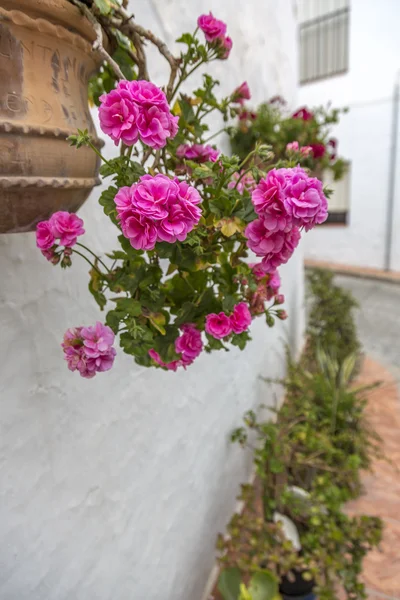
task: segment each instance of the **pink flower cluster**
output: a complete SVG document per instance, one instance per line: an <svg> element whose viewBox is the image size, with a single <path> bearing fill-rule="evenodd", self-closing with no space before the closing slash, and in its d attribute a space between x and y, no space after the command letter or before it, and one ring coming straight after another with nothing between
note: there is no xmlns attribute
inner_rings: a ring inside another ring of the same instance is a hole
<svg viewBox="0 0 400 600"><path fill-rule="evenodd" d="M323 143L315 142L317 143L310 144L311 151L313 155L313 157L317 159L321 158L325 155L326 149L325 145Z"/></svg>
<svg viewBox="0 0 400 600"><path fill-rule="evenodd" d="M157 242L165 241L171 243L185 240L188 234L200 220L202 210L198 206L201 202L201 198L197 190L186 183L177 179L172 180L167 176L160 173L155 176L147 175L142 176L138 182L129 187L120 188L114 199L123 234L135 249L142 250L152 250Z"/></svg>
<svg viewBox="0 0 400 600"><path fill-rule="evenodd" d="M232 46L232 41L230 37L225 35L227 28L226 24L222 21L215 18L211 12L207 15L202 15L199 17L197 22L198 26L203 32L208 43L219 50L219 58L223 59L227 59L230 53Z"/></svg>
<svg viewBox="0 0 400 600"><path fill-rule="evenodd" d="M259 218L249 224L245 231L249 248L259 256L263 257L262 263L266 272L276 269L279 265L288 261L298 244L300 237L300 228L310 229L316 225L325 221L327 217L327 199L323 193L322 184L318 179L310 177L300 166L292 169L272 169L265 178L261 180L252 194L252 201Z"/></svg>
<svg viewBox="0 0 400 600"><path fill-rule="evenodd" d="M288 143L286 146L286 151L289 152L295 152L295 153L299 152L303 157L308 157L312 152L313 154L313 150L312 146L303 146L299 147L299 143L296 141L295 141Z"/></svg>
<svg viewBox="0 0 400 600"><path fill-rule="evenodd" d="M284 301L284 297L279 291L281 284L280 276L277 270L267 273L265 272L262 262L248 265L252 268L253 274L257 282L257 290L249 293L250 310L252 314L260 314L264 312L265 308L265 302L275 298L275 304L282 304Z"/></svg>
<svg viewBox="0 0 400 600"><path fill-rule="evenodd" d="M185 158L185 159L200 163L203 163L207 161L216 162L217 159L220 153L218 150L209 145L195 144L191 145L187 144L183 144L177 147L176 156L181 159Z"/></svg>
<svg viewBox="0 0 400 600"><path fill-rule="evenodd" d="M205 329L208 334L217 339L223 339L233 332L237 334L242 333L248 329L251 323L252 319L250 311L246 303L241 302L234 306L233 313L228 317L224 312L207 314L206 319Z"/></svg>
<svg viewBox="0 0 400 600"><path fill-rule="evenodd" d="M166 363L162 360L160 355L153 349L149 350L149 356L158 364L165 369L176 371L178 367L182 366L185 368L193 363L194 360L198 357L202 350L203 344L201 337L201 333L194 324L187 323L181 326L182 335L179 336L175 341L175 349L177 353L181 355L180 359Z"/></svg>
<svg viewBox="0 0 400 600"><path fill-rule="evenodd" d="M243 105L245 100L250 100L251 96L250 90L248 85L247 82L243 82L239 87L235 89L232 95L232 101L241 104L239 105Z"/></svg>
<svg viewBox="0 0 400 600"><path fill-rule="evenodd" d="M108 93L100 96L101 105L99 109L99 116L101 129L114 140L116 145L121 141L128 146L134 145L139 139L148 146L155 149L163 148L169 139L174 138L178 130L178 118L171 114L164 92L152 83L144 80L130 81L123 80L119 82L116 88Z"/></svg>
<svg viewBox="0 0 400 600"><path fill-rule="evenodd" d="M79 327L68 329L64 335L62 346L64 353L64 357L68 364L68 368L72 371L77 370L83 378L93 378L97 372L108 371L112 367L116 353L116 351L113 347L115 336L111 328L97 321L95 326L85 327Z"/></svg>
<svg viewBox="0 0 400 600"><path fill-rule="evenodd" d="M292 114L292 118L296 119L300 119L304 121L309 121L313 119L314 118L314 114L307 109L306 107L302 107Z"/></svg>
<svg viewBox="0 0 400 600"><path fill-rule="evenodd" d="M58 211L51 216L49 220L39 222L36 227L36 245L41 250L43 255L50 261L54 261L55 256L53 247L57 244L70 248L75 245L79 236L85 233L83 226L83 220L75 214L64 211Z"/></svg>
<svg viewBox="0 0 400 600"><path fill-rule="evenodd" d="M245 174L242 178L242 171L239 173L234 173L231 180L228 184L228 189L233 189L236 187L237 191L242 195L245 189L249 192L253 191L257 185L251 173Z"/></svg>

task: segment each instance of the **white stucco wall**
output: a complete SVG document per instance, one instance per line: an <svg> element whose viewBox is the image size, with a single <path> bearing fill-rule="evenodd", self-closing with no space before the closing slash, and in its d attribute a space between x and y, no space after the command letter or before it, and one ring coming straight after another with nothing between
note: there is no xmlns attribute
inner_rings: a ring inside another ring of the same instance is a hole
<svg viewBox="0 0 400 600"><path fill-rule="evenodd" d="M290 319L269 331L261 319L252 326L253 341L248 350L202 356L185 372L171 373L141 368L120 351L113 370L88 381L67 370L60 347L61 336L69 326L93 323L100 315L87 290L87 268L76 260L72 269L63 272L47 263L35 248L34 233L0 236L0 334L0 599L11 600L200 600L213 562L215 538L234 508L238 484L249 476L250 466L243 453L227 441L230 430L238 424L244 411L262 402L272 403L273 397L258 375L278 376L283 370L283 341L290 341L294 349L300 345L303 322L302 251L281 271ZM295 24L291 0L238 2L145 0L131 3L137 19L171 41L184 30L193 29L197 15L210 9L227 21L234 46L230 60L212 68L223 79L225 93L247 79L257 102L276 93L294 101L296 78ZM86 242L98 251L111 248L116 234L97 204L98 189L79 212L86 224ZM157 56L152 75L158 84L163 82Z"/></svg>
<svg viewBox="0 0 400 600"><path fill-rule="evenodd" d="M398 25L400 17L400 3L396 0L382 0L378 3L372 0L351 0L350 33L350 68L347 74L299 87L299 104L313 106L331 101L334 106L350 106L349 114L343 116L340 124L333 133L339 139L339 153L352 162L351 172L350 220L348 225L318 228L307 235L305 245L305 257L347 264L383 268L384 262L388 192L389 158L391 147L392 93L397 72L400 68L400 38L398 34ZM395 194L394 235L392 250L392 268L400 271L400 130L399 126L397 178Z"/></svg>

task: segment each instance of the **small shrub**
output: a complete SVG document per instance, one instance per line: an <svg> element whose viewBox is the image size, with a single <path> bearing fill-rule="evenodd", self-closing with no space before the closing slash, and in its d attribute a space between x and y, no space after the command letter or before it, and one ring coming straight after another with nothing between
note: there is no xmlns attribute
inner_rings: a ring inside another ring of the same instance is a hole
<svg viewBox="0 0 400 600"><path fill-rule="evenodd" d="M321 348L341 364L347 356L359 353L361 347L358 338L353 313L358 304L351 293L334 284L333 279L334 275L330 271L322 269L311 269L307 275L307 282L309 287L310 301L309 319L307 329L307 346L306 357L310 363L315 361L317 349Z"/></svg>

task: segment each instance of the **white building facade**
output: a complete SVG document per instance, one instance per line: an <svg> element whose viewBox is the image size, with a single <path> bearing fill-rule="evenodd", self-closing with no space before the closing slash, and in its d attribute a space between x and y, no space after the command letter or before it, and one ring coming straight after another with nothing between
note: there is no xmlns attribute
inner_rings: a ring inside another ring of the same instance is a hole
<svg viewBox="0 0 400 600"><path fill-rule="evenodd" d="M288 341L295 352L301 346L303 325L303 281L301 248L281 272L289 319L269 330L262 319L252 325L253 341L245 352L203 354L189 370L175 373L137 367L131 358L119 351L113 369L88 381L68 371L59 345L66 328L91 323L102 317L88 291L87 267L77 261L67 272L48 264L35 247L35 233L0 235L0 325L1 329L0 364L0 599L8 600L201 600L214 560L215 535L224 528L235 507L239 483L248 480L251 467L248 457L228 441L231 429L239 424L242 414L262 402L272 404L275 400L260 376L278 377L284 372L284 342ZM221 79L223 95L247 79L256 103L275 94L284 95L294 106L297 80L297 60L295 6L291 0L240 1L220 2L216 0L130 1L137 20L171 44L184 31L193 31L199 14L211 11L226 22L234 44L230 60L212 66L210 71ZM98 188L79 212L85 223L87 244L100 253L113 248L116 232L98 205ZM162 85L166 77L157 53L152 53L149 65L153 80ZM107 144L106 153L114 152L112 144Z"/></svg>
<svg viewBox="0 0 400 600"><path fill-rule="evenodd" d="M316 76L314 81L305 82L300 86L299 104L311 107L330 102L335 107L349 107L349 112L341 117L341 122L333 131L339 142L338 152L350 162L348 180L341 185L348 186L348 193L339 189L340 202L347 212L347 223L326 225L311 232L306 236L305 247L306 258L345 264L395 270L400 270L400 151L394 156L396 146L400 148L400 126L395 132L394 113L394 87L400 71L400 38L398 34L398 25L400 21L400 3L396 0L298 0L300 32L311 23L316 33L319 18L320 41L315 41L315 56L320 58L317 72L310 56L312 46L301 55ZM343 18L348 11L347 36ZM330 76L329 70L337 72ZM302 63L302 71L307 67Z"/></svg>

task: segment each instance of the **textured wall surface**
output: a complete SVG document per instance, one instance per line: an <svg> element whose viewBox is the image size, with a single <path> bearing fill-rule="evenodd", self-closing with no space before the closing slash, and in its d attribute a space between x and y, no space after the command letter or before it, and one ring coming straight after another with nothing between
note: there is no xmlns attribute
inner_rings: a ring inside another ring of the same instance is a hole
<svg viewBox="0 0 400 600"><path fill-rule="evenodd" d="M362 0L352 0L350 19L350 66L347 74L300 87L299 102L311 106L332 102L333 106L349 106L349 113L343 116L334 133L339 141L339 153L351 161L349 222L348 226L321 227L306 235L305 248L306 257L346 264L383 268L387 237L388 183L392 145L391 131L392 121L392 96L396 76L400 76L399 68L400 42L398 27L400 16L400 3L396 0L382 0L379 4ZM393 223L393 234L391 266L395 271L400 269L400 132L399 126Z"/></svg>
<svg viewBox="0 0 400 600"><path fill-rule="evenodd" d="M248 478L250 467L242 452L227 441L230 430L239 423L242 413L262 401L272 403L272 394L258 376L278 376L283 370L283 341L290 341L294 349L301 340L303 310L301 250L281 271L290 319L269 331L261 320L252 325L253 342L245 353L238 351L201 356L187 372L168 373L140 368L119 351L113 370L88 381L67 370L60 347L61 336L68 326L93 323L100 315L87 290L87 269L77 261L66 273L48 264L35 248L34 233L0 236L0 411L0 599L5 600L200 600L213 561L216 532L223 529L234 507L238 483ZM159 0L155 2L131 2L137 18L171 42L184 29L193 29L198 13L211 9L227 22L234 45L231 59L212 70L225 79L224 91L229 91L246 78L257 101L279 92L294 101L296 75L295 22L290 0L238 2ZM111 248L116 234L97 204L98 189L80 212L86 224L86 242L98 250ZM162 65L154 54L153 78L163 84Z"/></svg>

